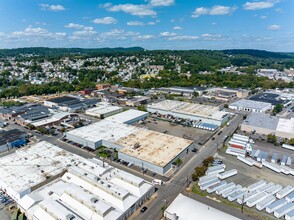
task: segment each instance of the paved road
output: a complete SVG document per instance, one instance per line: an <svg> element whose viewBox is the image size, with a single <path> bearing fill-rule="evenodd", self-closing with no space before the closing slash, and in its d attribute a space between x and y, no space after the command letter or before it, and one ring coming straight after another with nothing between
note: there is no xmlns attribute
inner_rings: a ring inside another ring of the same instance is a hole
<svg viewBox="0 0 294 220"><path fill-rule="evenodd" d="M141 220L151 220L160 219L162 215L162 207L171 203L177 195L181 192L185 190L189 183L190 178L194 171L194 168L201 165L203 160L204 159L215 154L217 151L217 149L222 147L225 136L230 136L237 128L243 120L243 115L236 115L228 127L224 127L221 134L218 135L219 132L214 135L215 140L212 141L211 139L200 149L199 153L192 157L188 163L182 167L182 169L175 174L175 175L170 181L159 187L158 191L158 195L156 199L149 205L147 211L143 214L141 214L134 219Z"/></svg>

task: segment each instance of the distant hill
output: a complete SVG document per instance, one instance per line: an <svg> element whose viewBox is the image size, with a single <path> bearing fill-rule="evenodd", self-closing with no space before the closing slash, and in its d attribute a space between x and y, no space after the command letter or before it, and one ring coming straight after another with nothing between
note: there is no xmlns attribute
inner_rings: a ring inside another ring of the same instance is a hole
<svg viewBox="0 0 294 220"><path fill-rule="evenodd" d="M234 49L230 50L224 50L222 51L226 54L235 55L240 55L240 54L244 55L248 55L256 57L265 58L283 59L290 59L294 58L294 54L292 53L285 53L271 52L262 50L244 49Z"/></svg>
<svg viewBox="0 0 294 220"><path fill-rule="evenodd" d="M92 49L76 48L57 48L37 47L30 47L26 48L8 49L0 49L0 57L11 56L17 56L21 54L25 54L44 55L54 55L75 54L81 54L85 55L86 54L101 53L105 53L126 52L135 52L144 51L144 48L140 47L134 47L124 48L120 47L116 48L96 48Z"/></svg>

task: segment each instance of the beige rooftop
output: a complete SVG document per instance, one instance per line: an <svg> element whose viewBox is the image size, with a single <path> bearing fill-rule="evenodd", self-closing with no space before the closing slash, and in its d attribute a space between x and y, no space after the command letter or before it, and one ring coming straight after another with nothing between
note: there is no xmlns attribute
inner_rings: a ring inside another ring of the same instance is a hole
<svg viewBox="0 0 294 220"><path fill-rule="evenodd" d="M144 129L131 134L118 140L116 143L124 147L120 151L120 152L148 162L152 163L161 167L165 166L186 148L193 143L192 141L177 137L160 133L158 132L147 130ZM135 145L137 145L137 149L134 148Z"/></svg>

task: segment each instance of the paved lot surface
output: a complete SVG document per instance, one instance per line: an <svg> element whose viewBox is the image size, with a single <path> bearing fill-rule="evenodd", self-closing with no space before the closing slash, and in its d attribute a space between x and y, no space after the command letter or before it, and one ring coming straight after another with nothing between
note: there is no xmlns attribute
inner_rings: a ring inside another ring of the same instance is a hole
<svg viewBox="0 0 294 220"><path fill-rule="evenodd" d="M234 156L230 155L227 155L225 152L221 151L218 157L223 160L227 167L227 169L236 169L238 170L238 174L229 179L232 181L243 186L247 186L261 179L263 179L273 183L280 184L284 186L289 185L294 185L294 176L290 175L286 175L281 173L280 174L273 171L265 167L263 167L260 169L256 167L251 167L240 161ZM270 150L269 147L268 150Z"/></svg>
<svg viewBox="0 0 294 220"><path fill-rule="evenodd" d="M196 128L190 127L185 127L181 125L179 125L171 124L170 122L156 119L149 117L149 118L145 120L145 124L137 125L138 126L143 127L147 127L148 129L164 133L175 136L192 140L196 143L201 142L206 142L214 133L214 132Z"/></svg>
<svg viewBox="0 0 294 220"><path fill-rule="evenodd" d="M0 204L0 219L3 220L10 220L11 218L10 212L5 208L4 207L4 206L1 202Z"/></svg>

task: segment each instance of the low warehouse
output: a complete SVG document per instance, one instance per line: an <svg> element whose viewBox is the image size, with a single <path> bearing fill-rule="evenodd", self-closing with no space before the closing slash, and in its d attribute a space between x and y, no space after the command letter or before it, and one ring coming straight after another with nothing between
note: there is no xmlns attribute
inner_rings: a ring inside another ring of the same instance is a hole
<svg viewBox="0 0 294 220"><path fill-rule="evenodd" d="M0 133L0 152L3 152L9 150L14 147L18 147L27 143L27 134L24 132L17 129L7 130L9 131L1 130Z"/></svg>
<svg viewBox="0 0 294 220"><path fill-rule="evenodd" d="M216 125L220 126L229 120L229 113L219 110L219 107L215 106L204 105L200 104L169 100L165 100L160 102L147 105L148 112L154 113L158 113L164 115L171 115L175 117L197 121L201 121L204 123Z"/></svg>
<svg viewBox="0 0 294 220"><path fill-rule="evenodd" d="M172 168L172 164L177 158L181 158L188 152L190 147L193 142L189 140L168 135L157 132L144 129L129 125L106 120L103 120L96 123L70 131L66 135L66 139L84 146L96 149L101 146L116 149L118 150L118 158L128 162L133 163L142 168L152 170L152 171L160 174L164 174Z"/></svg>
<svg viewBox="0 0 294 220"><path fill-rule="evenodd" d="M123 111L123 108L118 106L114 106L104 102L102 102L97 104L96 103L96 107L88 109L84 112L88 115L96 117L103 119L112 115L119 113Z"/></svg>
<svg viewBox="0 0 294 220"><path fill-rule="evenodd" d="M149 113L147 112L131 109L126 111L125 111L121 113L117 114L107 118L106 120L108 120L121 123L129 124L133 124L141 120L142 120L146 119L149 115Z"/></svg>
<svg viewBox="0 0 294 220"><path fill-rule="evenodd" d="M272 109L272 105L269 103L262 102L250 100L241 99L243 100L239 100L230 104L229 107L231 109L241 111L246 111L260 113L264 113L267 111Z"/></svg>
<svg viewBox="0 0 294 220"><path fill-rule="evenodd" d="M243 122L241 125L241 130L249 133L253 131L254 131L259 134L266 135L270 134L274 134L278 137L284 138L288 138L289 139L294 137L294 118L289 119L285 118L281 118L274 116L266 115L268 114L251 113Z"/></svg>
<svg viewBox="0 0 294 220"><path fill-rule="evenodd" d="M173 162L175 162L177 158L182 158L189 150L189 148L193 142L185 139L152 131L145 129L143 129L122 138L115 143L119 145L124 147L118 151L118 157L123 160L130 162L140 167L143 169L147 169L160 174L164 174L172 168Z"/></svg>
<svg viewBox="0 0 294 220"><path fill-rule="evenodd" d="M108 120L101 120L101 121L79 128L73 130L66 133L66 138L69 140L79 144L85 146L95 149L103 145L104 146L112 148L120 149L122 147L114 143L121 138L126 136L140 129L139 128L132 126L115 122Z"/></svg>

